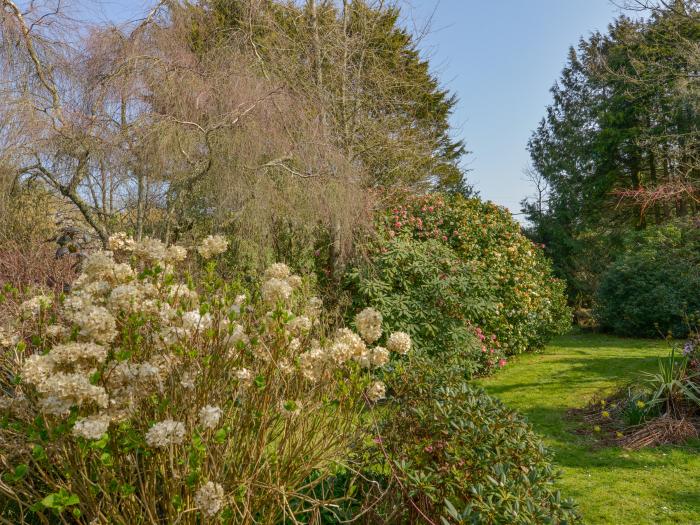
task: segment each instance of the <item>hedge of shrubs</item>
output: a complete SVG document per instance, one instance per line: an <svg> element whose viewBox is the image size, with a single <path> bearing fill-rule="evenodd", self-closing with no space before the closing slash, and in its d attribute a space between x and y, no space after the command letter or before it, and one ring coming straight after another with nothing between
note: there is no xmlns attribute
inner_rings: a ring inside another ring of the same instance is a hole
<svg viewBox="0 0 700 525"><path fill-rule="evenodd" d="M553 277L550 263L539 248L523 235L519 226L508 212L493 204L456 195L429 194L422 196L404 196L381 217L382 237L373 248L370 261L361 263L351 272L349 281L356 305L376 304L393 327L415 334L418 342L437 351L460 339L465 326L471 326L485 337L486 354L496 347L498 352L511 355L542 347L551 337L564 332L570 326L571 312L567 306L563 283Z"/></svg>
<svg viewBox="0 0 700 525"><path fill-rule="evenodd" d="M183 272L188 250L152 239L136 242L125 235L110 239L112 251L91 253L68 296L39 295L25 301L12 325L0 327L0 467L0 517L15 523L245 523L253 515L256 523L278 524L291 514L303 520L329 502L312 498L313 486L324 481L362 437L361 412L371 411L387 390L375 375L389 361L392 349L404 356L411 347L406 334L391 334L385 347L374 345L381 333L381 317L370 308L357 317L358 334L347 329L328 333L321 302L310 294L309 283L280 263L267 269L261 285L226 282L218 277L213 259L228 249L223 237L207 237L190 258L202 271L195 279Z"/></svg>
<svg viewBox="0 0 700 525"><path fill-rule="evenodd" d="M648 228L630 235L626 240L624 252L604 273L597 293L595 314L601 328L623 336L662 337L670 333L673 337L684 337L688 334L690 326L689 320L700 314L700 232L697 224L691 221L677 221L666 225Z"/></svg>

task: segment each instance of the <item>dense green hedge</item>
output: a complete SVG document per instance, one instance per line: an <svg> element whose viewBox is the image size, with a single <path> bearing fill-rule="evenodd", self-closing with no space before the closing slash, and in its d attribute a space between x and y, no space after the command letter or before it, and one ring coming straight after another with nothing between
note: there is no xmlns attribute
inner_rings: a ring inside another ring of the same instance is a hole
<svg viewBox="0 0 700 525"><path fill-rule="evenodd" d="M624 253L604 272L598 292L595 314L602 329L626 336L659 337L670 333L676 337L684 337L688 332L688 320L700 313L700 237L697 225L691 222L681 221L662 226L652 227L630 234L625 243Z"/></svg>

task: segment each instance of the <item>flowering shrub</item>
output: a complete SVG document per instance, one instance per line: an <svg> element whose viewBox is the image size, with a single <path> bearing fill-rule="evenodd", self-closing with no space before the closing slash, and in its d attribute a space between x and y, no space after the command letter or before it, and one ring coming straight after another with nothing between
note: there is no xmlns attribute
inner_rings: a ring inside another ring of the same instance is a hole
<svg viewBox="0 0 700 525"><path fill-rule="evenodd" d="M189 254L182 246L166 246L153 238L137 242L122 234L110 239L110 251L90 254L70 293L50 312L50 297L33 298L22 305L21 334L16 334L19 324L2 328L0 434L3 479L0 483L0 509L2 516L14 522L59 520L63 523L201 523L209 521L275 523L288 519L307 520L337 500L313 496L316 490L347 456L349 448L362 436L357 414L385 396L386 388L371 372L390 360L389 349L368 346L382 333L380 313L367 308L356 318L359 334L344 328L329 337L324 326L322 303L310 295L308 282L279 263L267 270L262 286L246 289L217 279L215 258L228 248L224 238L210 237L197 249L205 268L198 286L177 269ZM403 355L411 348L406 334L392 334L390 348Z"/></svg>
<svg viewBox="0 0 700 525"><path fill-rule="evenodd" d="M498 338L471 323L477 319L486 319L496 315L495 302L488 287L474 273L471 265L460 260L451 248L434 239L419 242L405 238L396 238L380 245L369 264L358 265L346 275L357 308L371 303L383 313L385 326L406 332L414 342L417 349L436 354L460 349L466 365L464 371L469 376L486 373L494 367L503 366L505 362ZM386 343L390 348L398 342L390 340Z"/></svg>
<svg viewBox="0 0 700 525"><path fill-rule="evenodd" d="M491 203L485 203L477 199L466 199L458 195L429 194L424 196L407 196L402 203L388 210L383 218L384 228L389 239L409 239L441 244L452 249L463 265L469 269L479 286L479 296L492 301L492 307L475 309L467 318L486 333L495 334L506 354L515 354L544 345L552 336L564 332L570 325L571 313L566 305L563 283L553 277L550 264L540 249L522 234L519 226L507 211Z"/></svg>

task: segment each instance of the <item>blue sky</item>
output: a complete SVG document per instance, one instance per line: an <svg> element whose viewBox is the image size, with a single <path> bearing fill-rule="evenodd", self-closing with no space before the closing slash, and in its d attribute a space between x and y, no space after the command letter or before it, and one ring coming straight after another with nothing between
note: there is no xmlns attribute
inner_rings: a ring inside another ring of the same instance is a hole
<svg viewBox="0 0 700 525"><path fill-rule="evenodd" d="M422 27L431 19L431 32L420 42L425 55L431 58L432 67L445 86L458 95L459 101L452 123L455 135L463 139L471 153L463 162L471 171L468 177L484 197L507 207L513 212L519 212L519 201L532 192L523 175L529 159L526 149L528 138L545 112L545 107L550 101L549 89L564 65L569 46L577 43L579 38L599 29L604 30L620 11L610 0L407 0L406 19L408 26ZM82 3L94 19L122 21L145 11L153 2L146 0L98 0Z"/></svg>
<svg viewBox="0 0 700 525"><path fill-rule="evenodd" d="M532 192L522 173L529 160L526 144L551 99L549 89L565 64L569 47L596 30L604 30L621 11L608 0L439 0L413 0L411 18L418 24L427 20L434 11L430 32L421 45L442 82L460 98L452 123L457 137L463 138L472 154L465 159L465 165L472 170L467 176L484 197L507 207L514 213L520 210L519 201Z"/></svg>

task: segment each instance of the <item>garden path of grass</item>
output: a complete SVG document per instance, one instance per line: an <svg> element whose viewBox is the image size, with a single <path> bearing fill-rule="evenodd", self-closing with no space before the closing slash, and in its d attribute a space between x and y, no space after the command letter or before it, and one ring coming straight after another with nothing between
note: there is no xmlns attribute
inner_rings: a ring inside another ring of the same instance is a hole
<svg viewBox="0 0 700 525"><path fill-rule="evenodd" d="M495 376L478 381L488 392L525 415L553 453L555 463L564 473L559 485L564 496L576 499L586 524L640 525L645 524L700 524L700 441L696 440L682 447L661 447L637 451L626 451L617 447L596 449L591 446L593 437L571 433L577 424L566 419L566 410L583 406L600 391L612 391L644 370L653 370L656 366L656 357L666 354L668 346L666 342L618 338L594 334L572 334L554 340L542 353L519 356Z"/></svg>

